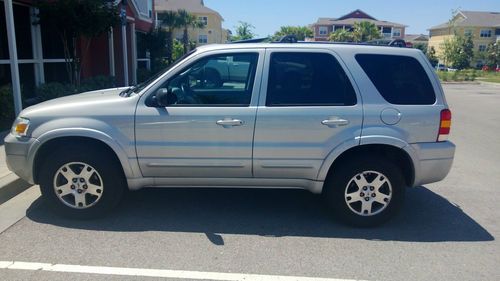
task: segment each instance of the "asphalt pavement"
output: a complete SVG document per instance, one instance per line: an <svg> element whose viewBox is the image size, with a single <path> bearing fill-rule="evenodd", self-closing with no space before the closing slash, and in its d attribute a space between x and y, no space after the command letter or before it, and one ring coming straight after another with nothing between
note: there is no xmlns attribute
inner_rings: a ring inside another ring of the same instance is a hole
<svg viewBox="0 0 500 281"><path fill-rule="evenodd" d="M323 206L318 196L298 190L192 189L149 189L129 193L116 211L102 219L87 221L73 221L54 216L42 200L36 199L26 211L26 216L0 234L0 280L158 280L150 276L167 276L171 278L192 279L200 271L222 281L232 278L270 280L292 276L291 281L301 277L364 280L500 280L500 141L500 85L474 85L454 84L444 86L453 115L451 140L457 144L456 158L451 173L444 181L408 190L405 205L400 215L382 227L363 229L352 228L337 223ZM1 261L30 263L17 263L19 269L2 269ZM147 269L155 269L156 274L147 275ZM122 272L125 276L116 275L111 272ZM71 265L89 266L93 267L75 267Z"/></svg>

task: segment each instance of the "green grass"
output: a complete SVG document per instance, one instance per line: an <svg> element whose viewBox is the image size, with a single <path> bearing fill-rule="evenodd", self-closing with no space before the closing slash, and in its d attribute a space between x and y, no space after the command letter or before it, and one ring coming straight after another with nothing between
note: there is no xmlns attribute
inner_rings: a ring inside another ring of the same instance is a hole
<svg viewBox="0 0 500 281"><path fill-rule="evenodd" d="M465 69L467 70L462 70L451 72L442 71L438 71L437 73L441 81L446 82L450 81L455 82L481 81L497 83L500 83L500 73L496 72L486 72L479 70L469 69Z"/></svg>
<svg viewBox="0 0 500 281"><path fill-rule="evenodd" d="M488 82L496 83L500 83L500 72L482 72L480 76L479 75L478 80Z"/></svg>

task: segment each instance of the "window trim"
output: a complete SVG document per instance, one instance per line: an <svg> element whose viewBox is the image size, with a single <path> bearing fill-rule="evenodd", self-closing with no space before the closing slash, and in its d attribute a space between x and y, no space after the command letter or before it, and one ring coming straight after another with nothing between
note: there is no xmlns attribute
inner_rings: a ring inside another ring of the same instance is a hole
<svg viewBox="0 0 500 281"><path fill-rule="evenodd" d="M318 31L319 36L326 36L324 37L328 36L328 26L319 26ZM322 32L323 31L325 32Z"/></svg>
<svg viewBox="0 0 500 281"><path fill-rule="evenodd" d="M401 37L402 33L402 28L393 28L392 31L392 36L395 37ZM398 31L397 33L395 32ZM397 34L399 35L396 35Z"/></svg>
<svg viewBox="0 0 500 281"><path fill-rule="evenodd" d="M208 35L206 34L199 34L198 37L198 44L208 44ZM204 37L206 38L206 42L202 42L202 39L200 38Z"/></svg>
<svg viewBox="0 0 500 281"><path fill-rule="evenodd" d="M486 52L487 48L487 45L481 44L478 46L478 51L481 52Z"/></svg>
<svg viewBox="0 0 500 281"><path fill-rule="evenodd" d="M491 38L493 33L491 29L481 29L480 32L480 38Z"/></svg>

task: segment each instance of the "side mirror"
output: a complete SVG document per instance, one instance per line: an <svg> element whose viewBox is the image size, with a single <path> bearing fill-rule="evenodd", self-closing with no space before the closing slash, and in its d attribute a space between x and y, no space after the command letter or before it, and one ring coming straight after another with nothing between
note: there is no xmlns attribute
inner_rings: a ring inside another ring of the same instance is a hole
<svg viewBox="0 0 500 281"><path fill-rule="evenodd" d="M178 101L176 94L175 94L171 91L165 88L162 88L157 91L155 96L155 100L158 106L163 107L174 104Z"/></svg>

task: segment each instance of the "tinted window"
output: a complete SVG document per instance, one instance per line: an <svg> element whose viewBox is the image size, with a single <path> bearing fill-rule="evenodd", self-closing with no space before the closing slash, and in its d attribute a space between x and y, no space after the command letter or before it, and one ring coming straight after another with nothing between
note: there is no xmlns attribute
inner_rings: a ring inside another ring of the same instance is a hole
<svg viewBox="0 0 500 281"><path fill-rule="evenodd" d="M202 59L192 64L166 83L162 88L167 88L176 94L178 101L176 105L181 106L248 106L251 100L253 84L256 69L258 54L254 53L246 53L242 54L232 54L211 56Z"/></svg>
<svg viewBox="0 0 500 281"><path fill-rule="evenodd" d="M434 104L436 99L434 90L427 74L419 62L414 58L406 56L386 55L362 54L357 54L356 59L377 89L385 100L393 104L408 105L412 104L417 105Z"/></svg>
<svg viewBox="0 0 500 281"><path fill-rule="evenodd" d="M326 106L324 105L337 106L352 105L356 104L356 96L353 88L349 80L344 71L336 59L332 55L321 53L273 53L271 56L269 79L266 104L268 106Z"/></svg>

